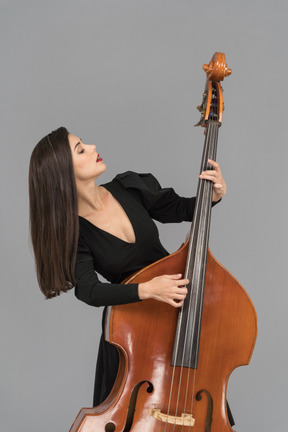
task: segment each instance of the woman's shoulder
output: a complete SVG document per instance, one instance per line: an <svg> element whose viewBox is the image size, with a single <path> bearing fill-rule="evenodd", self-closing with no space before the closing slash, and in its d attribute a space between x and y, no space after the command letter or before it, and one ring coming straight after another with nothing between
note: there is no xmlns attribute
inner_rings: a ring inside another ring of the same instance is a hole
<svg viewBox="0 0 288 432"><path fill-rule="evenodd" d="M112 185L118 184L119 185L126 189L146 190L148 189L158 191L162 188L161 187L158 181L153 174L149 173L139 173L132 171L126 171L126 172L118 174L113 178L113 180L105 185L104 186L111 184Z"/></svg>

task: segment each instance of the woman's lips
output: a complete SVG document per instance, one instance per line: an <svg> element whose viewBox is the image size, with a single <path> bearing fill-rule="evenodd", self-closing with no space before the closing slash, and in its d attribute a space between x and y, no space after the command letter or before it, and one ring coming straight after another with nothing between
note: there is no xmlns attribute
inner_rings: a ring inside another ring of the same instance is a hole
<svg viewBox="0 0 288 432"><path fill-rule="evenodd" d="M96 162L101 162L102 160L102 159L98 153L98 156Z"/></svg>

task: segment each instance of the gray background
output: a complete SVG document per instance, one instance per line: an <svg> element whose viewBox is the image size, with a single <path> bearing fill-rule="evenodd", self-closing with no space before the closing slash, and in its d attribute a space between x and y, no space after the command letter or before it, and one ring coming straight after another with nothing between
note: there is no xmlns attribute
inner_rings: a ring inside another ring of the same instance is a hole
<svg viewBox="0 0 288 432"><path fill-rule="evenodd" d="M179 194L188 196L195 193L202 149L203 131L192 127L199 117L195 108L201 101L205 78L201 64L208 62L215 51L225 52L228 65L234 72L223 84L225 105L224 124L220 131L218 158L228 184L228 193L222 203L213 210L210 244L213 253L247 289L258 313L259 335L250 366L239 368L233 372L229 381L228 394L239 432L264 431L282 432L287 429L287 269L287 122L287 1L243 1L133 0L49 0L6 1L0 0L1 86L1 406L0 428L12 432L67 432L81 406L91 406L95 364L102 311L77 301L72 292L46 302L37 286L28 228L28 194L27 179L30 154L36 143L51 130L63 125L87 142L95 144L109 167L100 182L109 181L116 173L129 170L154 173L163 186L173 186ZM171 252L178 248L189 228L188 224L160 226L163 243Z"/></svg>

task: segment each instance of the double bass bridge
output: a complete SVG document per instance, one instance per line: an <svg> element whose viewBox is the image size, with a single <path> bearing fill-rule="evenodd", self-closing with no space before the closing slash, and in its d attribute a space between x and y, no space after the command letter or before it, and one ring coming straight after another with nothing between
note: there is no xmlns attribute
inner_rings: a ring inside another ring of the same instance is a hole
<svg viewBox="0 0 288 432"><path fill-rule="evenodd" d="M195 422L195 420L192 415L193 414L188 414L182 413L180 417L179 416L175 416L162 413L160 409L150 408L149 410L149 414L157 420L161 421L165 423L174 424L172 425L190 426L188 427L194 426Z"/></svg>

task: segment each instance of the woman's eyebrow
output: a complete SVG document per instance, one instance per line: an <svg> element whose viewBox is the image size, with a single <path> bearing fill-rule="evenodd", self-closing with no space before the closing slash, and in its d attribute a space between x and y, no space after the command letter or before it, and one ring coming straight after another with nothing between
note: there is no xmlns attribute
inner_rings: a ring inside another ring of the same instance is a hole
<svg viewBox="0 0 288 432"><path fill-rule="evenodd" d="M76 144L74 148L74 152L79 145L80 145L82 140L80 139L81 140L77 143Z"/></svg>

